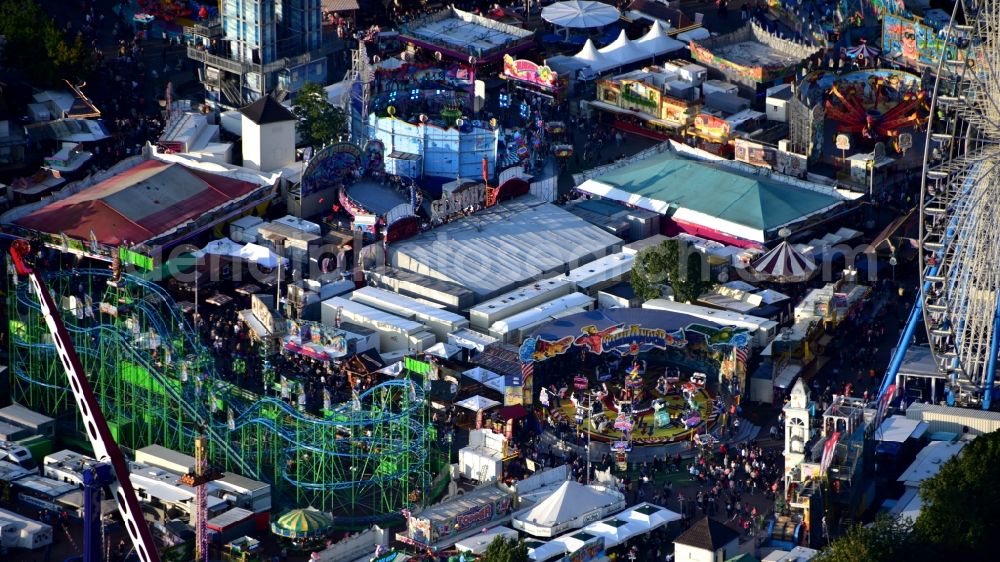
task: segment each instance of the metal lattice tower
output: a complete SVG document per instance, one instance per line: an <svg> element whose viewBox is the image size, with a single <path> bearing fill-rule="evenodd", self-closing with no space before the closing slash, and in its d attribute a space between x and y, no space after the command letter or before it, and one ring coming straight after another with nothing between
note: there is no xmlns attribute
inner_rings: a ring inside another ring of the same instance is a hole
<svg viewBox="0 0 1000 562"><path fill-rule="evenodd" d="M358 395L352 404L335 405L324 417L308 414L280 399L256 394L215 376L213 360L170 296L159 286L128 274L111 283L112 273L104 268L55 272L47 280L63 310L64 321L119 446L132 451L154 443L192 455L198 435L206 436L208 463L220 470L228 470L271 483L284 503L330 511L360 523L376 522L418 502L410 501L415 491L428 491L437 459L430 449L434 439L423 388L403 378L378 385ZM9 289L11 389L14 401L59 418L61 435L82 434L81 421L42 318L36 297L22 281Z"/></svg>
<svg viewBox="0 0 1000 562"><path fill-rule="evenodd" d="M1000 227L1000 145L1000 0L962 0L955 4L952 19L945 32L953 48L944 48L938 65L925 151L921 199L922 212L920 223L923 318L939 369L949 377L949 391L955 400L966 405L980 403L985 409L990 406L1000 341Z"/></svg>
<svg viewBox="0 0 1000 562"><path fill-rule="evenodd" d="M352 51L352 67L345 78L349 85L350 92L345 113L351 123L350 134L351 141L358 146L364 147L369 135L368 118L370 104L371 88L374 72L369 61L364 39L358 39L358 49Z"/></svg>

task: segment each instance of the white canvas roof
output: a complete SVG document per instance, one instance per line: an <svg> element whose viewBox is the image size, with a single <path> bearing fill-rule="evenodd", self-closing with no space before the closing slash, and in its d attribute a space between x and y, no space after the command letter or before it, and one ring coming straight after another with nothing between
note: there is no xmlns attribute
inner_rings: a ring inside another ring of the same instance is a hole
<svg viewBox="0 0 1000 562"><path fill-rule="evenodd" d="M628 521L639 523L643 528L643 532L648 532L668 523L681 519L681 515L665 508L649 503L644 503L634 507L619 515L618 518Z"/></svg>
<svg viewBox="0 0 1000 562"><path fill-rule="evenodd" d="M652 52L656 53L663 52L670 52L682 49L686 46L684 43L670 37L662 27L658 21L654 21L647 33L634 42L636 46L641 48L648 52Z"/></svg>
<svg viewBox="0 0 1000 562"><path fill-rule="evenodd" d="M704 27L700 27L677 34L676 39L686 42L702 40L711 37L711 33Z"/></svg>
<svg viewBox="0 0 1000 562"><path fill-rule="evenodd" d="M268 248L253 243L249 243L238 251L238 257L267 268L276 268L280 259L284 265L288 263L287 258L282 258Z"/></svg>
<svg viewBox="0 0 1000 562"><path fill-rule="evenodd" d="M463 552L470 552L473 554L480 554L484 552L492 541L498 536L502 536L506 538L518 538L518 532L505 526L501 526L490 529L486 532L478 534L458 542L454 545L456 549Z"/></svg>
<svg viewBox="0 0 1000 562"><path fill-rule="evenodd" d="M912 437L918 439L926 433L928 427L928 423L915 419L911 419L898 415L894 415L885 419L875 434L877 439L884 442L893 442L902 443Z"/></svg>
<svg viewBox="0 0 1000 562"><path fill-rule="evenodd" d="M474 412L477 412L491 408L499 405L500 402L479 395L475 395L456 403L456 405L467 409Z"/></svg>
<svg viewBox="0 0 1000 562"><path fill-rule="evenodd" d="M583 528L583 531L594 535L603 536L605 543L605 548L611 548L625 542L633 537L642 533L647 530L645 525L637 521L630 521L617 517L594 523Z"/></svg>
<svg viewBox="0 0 1000 562"><path fill-rule="evenodd" d="M459 353L462 349L457 346L441 342L439 342L424 351L424 353L443 359L449 359Z"/></svg>
<svg viewBox="0 0 1000 562"><path fill-rule="evenodd" d="M592 40L588 38L580 52L577 53L574 58L584 62L599 62L603 60L603 54L597 49Z"/></svg>
<svg viewBox="0 0 1000 562"><path fill-rule="evenodd" d="M192 253L196 257L202 257L208 254L234 257L238 257L243 246L226 237L212 241L203 248Z"/></svg>
<svg viewBox="0 0 1000 562"><path fill-rule="evenodd" d="M573 481L566 481L551 495L528 510L516 515L513 520L514 526L539 536L564 530L564 526L592 513L608 509L621 501L620 494L615 494Z"/></svg>

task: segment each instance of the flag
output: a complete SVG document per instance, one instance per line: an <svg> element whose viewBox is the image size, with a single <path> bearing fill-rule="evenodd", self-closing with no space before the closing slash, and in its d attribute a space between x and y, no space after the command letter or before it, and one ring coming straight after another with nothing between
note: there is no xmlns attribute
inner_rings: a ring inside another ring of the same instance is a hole
<svg viewBox="0 0 1000 562"><path fill-rule="evenodd" d="M837 444L840 436L840 432L834 432L828 439L825 444L821 462L821 474L825 474L832 463Z"/></svg>
<svg viewBox="0 0 1000 562"><path fill-rule="evenodd" d="M876 418L875 422L877 427L879 427L887 414L889 404L893 399L896 389L896 385L894 383L888 387L886 391L879 399Z"/></svg>
<svg viewBox="0 0 1000 562"><path fill-rule="evenodd" d="M746 348L741 346L734 346L737 361L739 364L745 367L747 363L748 359L748 352Z"/></svg>

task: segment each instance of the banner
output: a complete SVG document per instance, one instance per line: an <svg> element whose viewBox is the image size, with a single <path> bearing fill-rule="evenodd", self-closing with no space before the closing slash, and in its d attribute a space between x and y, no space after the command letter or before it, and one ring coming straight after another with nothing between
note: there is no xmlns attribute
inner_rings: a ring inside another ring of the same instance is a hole
<svg viewBox="0 0 1000 562"><path fill-rule="evenodd" d="M773 147L769 147L740 138L734 140L734 148L735 160L747 163L752 165L769 169L775 166L776 160L776 151Z"/></svg>
<svg viewBox="0 0 1000 562"><path fill-rule="evenodd" d="M502 77L531 84L547 90L554 90L558 88L558 75L547 66L537 64L529 60L515 59L510 55L505 55Z"/></svg>
<svg viewBox="0 0 1000 562"><path fill-rule="evenodd" d="M840 437L840 432L834 432L827 440L825 444L821 462L821 474L825 475L834 459L837 444Z"/></svg>

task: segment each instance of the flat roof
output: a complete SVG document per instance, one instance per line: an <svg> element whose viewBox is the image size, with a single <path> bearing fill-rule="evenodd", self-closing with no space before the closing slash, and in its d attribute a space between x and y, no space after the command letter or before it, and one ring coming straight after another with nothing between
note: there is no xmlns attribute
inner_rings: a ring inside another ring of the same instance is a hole
<svg viewBox="0 0 1000 562"><path fill-rule="evenodd" d="M917 455L914 461L902 474L897 480L911 487L919 486L923 481L936 475L947 461L959 454L968 442L964 441L951 442L941 441L934 441L925 446Z"/></svg>
<svg viewBox="0 0 1000 562"><path fill-rule="evenodd" d="M365 286L356 290L349 295L353 301L379 308L385 308L389 312L406 313L447 324L457 324L468 323L465 317L422 302L416 299L383 289Z"/></svg>
<svg viewBox="0 0 1000 562"><path fill-rule="evenodd" d="M408 333L415 333L426 329L424 324L395 315L364 304L346 299L342 297L333 297L322 302L323 307L340 308L343 312L363 318L378 326L385 325L402 330Z"/></svg>
<svg viewBox="0 0 1000 562"><path fill-rule="evenodd" d="M419 40L431 45L444 47L462 53L482 58L533 36L533 32L457 9L451 8L412 21L400 27L400 34L405 37Z"/></svg>
<svg viewBox="0 0 1000 562"><path fill-rule="evenodd" d="M924 435L928 428L928 423L919 420L909 419L903 416L897 415L886 418L876 432L875 437L882 442L893 442L902 443L906 441L910 438L918 439Z"/></svg>
<svg viewBox="0 0 1000 562"><path fill-rule="evenodd" d="M588 288L596 284L604 282L629 273L632 269L635 256L631 254L615 253L600 258L570 271L565 274L565 278L573 282L579 287Z"/></svg>
<svg viewBox="0 0 1000 562"><path fill-rule="evenodd" d="M472 490L450 501L434 505L415 515L416 518L432 520L437 519L441 520L448 519L462 513L469 512L489 503L491 504L506 497L511 497L510 493L504 491L493 485L489 485Z"/></svg>
<svg viewBox="0 0 1000 562"><path fill-rule="evenodd" d="M182 453L162 446L154 444L139 449L136 453L137 458L141 454L161 460L174 465L187 466L193 467L195 463L194 457Z"/></svg>
<svg viewBox="0 0 1000 562"><path fill-rule="evenodd" d="M394 266L459 284L486 298L548 274L564 272L570 266L594 256L605 255L613 250L621 240L565 210L532 196L522 196L426 232L389 247L391 261Z"/></svg>
<svg viewBox="0 0 1000 562"><path fill-rule="evenodd" d="M7 419L28 427L34 428L54 421L54 419L17 404L14 404L0 409L0 416Z"/></svg>
<svg viewBox="0 0 1000 562"><path fill-rule="evenodd" d="M547 293L564 289L571 291L572 281L564 276L560 276L542 280L526 285L483 302L469 309L469 314L486 314L498 312L523 302L530 300Z"/></svg>

